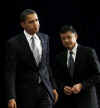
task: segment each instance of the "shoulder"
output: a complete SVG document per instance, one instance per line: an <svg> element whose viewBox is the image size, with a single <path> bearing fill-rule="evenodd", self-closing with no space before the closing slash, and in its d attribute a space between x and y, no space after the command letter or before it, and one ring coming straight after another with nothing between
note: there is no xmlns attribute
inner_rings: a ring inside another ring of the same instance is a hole
<svg viewBox="0 0 100 108"><path fill-rule="evenodd" d="M37 35L41 36L46 39L49 39L49 36L48 35L44 33L38 32Z"/></svg>
<svg viewBox="0 0 100 108"><path fill-rule="evenodd" d="M16 42L17 42L22 38L20 37L24 36L24 35L23 31L22 33L16 35L12 37L8 40L7 39L7 43L12 44L16 44Z"/></svg>
<svg viewBox="0 0 100 108"><path fill-rule="evenodd" d="M96 53L95 49L94 48L81 45L80 46L79 44L78 49L82 51L81 52L89 54L89 55L92 54Z"/></svg>
<svg viewBox="0 0 100 108"><path fill-rule="evenodd" d="M48 35L44 33L39 32L36 34L48 37Z"/></svg>
<svg viewBox="0 0 100 108"><path fill-rule="evenodd" d="M21 33L16 35L12 37L8 40L7 40L5 44L6 44L6 48L9 48L7 49L11 48L15 49L21 46L22 40L24 37L24 33L23 32Z"/></svg>

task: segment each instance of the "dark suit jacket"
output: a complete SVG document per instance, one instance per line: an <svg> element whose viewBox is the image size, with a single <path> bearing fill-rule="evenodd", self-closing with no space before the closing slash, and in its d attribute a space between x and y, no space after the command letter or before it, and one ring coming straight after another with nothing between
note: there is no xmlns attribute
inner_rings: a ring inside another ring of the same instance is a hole
<svg viewBox="0 0 100 108"><path fill-rule="evenodd" d="M38 78L40 73L39 73L45 66L49 74L49 78L52 86L51 90L55 88L55 84L52 78L51 69L50 71L49 62L49 39L47 35L42 33L37 33L42 43L42 59L39 65L40 66L37 66L35 60L31 51L29 45L25 36L24 33L22 33L14 37L9 40L8 39L7 46L6 59L6 63L5 70L6 68L5 75L6 87L7 93L7 97L8 99L12 98L16 98L16 94L24 91L24 88L31 88L38 83ZM52 98L52 96L51 95L53 95L48 92ZM46 75L42 76L45 78ZM32 94L28 92L28 94L29 94L31 95ZM25 96L22 97L25 98ZM18 90L19 92L16 91Z"/></svg>
<svg viewBox="0 0 100 108"><path fill-rule="evenodd" d="M75 63L75 66L73 80L71 78L68 72L67 63L67 50L57 55L56 59L55 68L55 74L56 82L57 82L60 94L63 94L63 89L65 85L72 86L75 84L80 83L82 83L83 87L82 91L79 94L70 96L66 96L66 97L71 98L72 101L71 104L76 103L77 108L97 108L97 100L95 88L95 84L98 82L100 82L100 65L98 59L94 50L95 49L93 49L79 45L77 51ZM67 99L66 102L67 104Z"/></svg>

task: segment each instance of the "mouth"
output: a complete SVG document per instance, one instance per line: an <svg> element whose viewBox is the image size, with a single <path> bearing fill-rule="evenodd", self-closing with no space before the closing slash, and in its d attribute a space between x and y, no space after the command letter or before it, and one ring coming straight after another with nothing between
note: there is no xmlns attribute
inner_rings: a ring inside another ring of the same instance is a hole
<svg viewBox="0 0 100 108"><path fill-rule="evenodd" d="M73 46L70 44L65 44L65 46L70 48L71 47Z"/></svg>
<svg viewBox="0 0 100 108"><path fill-rule="evenodd" d="M40 29L37 27L35 27L34 30L37 31Z"/></svg>

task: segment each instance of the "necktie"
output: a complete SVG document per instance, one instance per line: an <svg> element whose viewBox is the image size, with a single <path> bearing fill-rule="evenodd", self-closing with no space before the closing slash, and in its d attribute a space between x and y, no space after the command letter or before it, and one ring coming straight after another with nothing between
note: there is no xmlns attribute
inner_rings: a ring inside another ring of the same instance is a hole
<svg viewBox="0 0 100 108"><path fill-rule="evenodd" d="M36 46L35 41L35 37L34 36L30 39L32 39L31 44L33 55L37 64L38 65L40 61L40 59L39 48Z"/></svg>
<svg viewBox="0 0 100 108"><path fill-rule="evenodd" d="M35 42L35 38L34 37L30 38L32 39L31 44L33 55L35 59L37 65L39 65L40 60L41 58L40 59L39 49L36 45ZM38 82L39 83L41 83L41 79L39 75Z"/></svg>
<svg viewBox="0 0 100 108"><path fill-rule="evenodd" d="M70 78L73 78L74 70L74 60L72 55L73 53L74 52L70 51L69 62L68 61L69 64L68 68L70 76L72 77Z"/></svg>

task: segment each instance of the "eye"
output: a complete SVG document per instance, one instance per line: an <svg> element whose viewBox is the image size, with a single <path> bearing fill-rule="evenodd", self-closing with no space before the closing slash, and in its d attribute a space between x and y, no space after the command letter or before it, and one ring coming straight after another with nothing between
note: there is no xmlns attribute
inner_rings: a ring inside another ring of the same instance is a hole
<svg viewBox="0 0 100 108"><path fill-rule="evenodd" d="M32 21L29 21L30 24L34 23L33 19Z"/></svg>
<svg viewBox="0 0 100 108"><path fill-rule="evenodd" d="M34 20L37 21L39 21L39 19Z"/></svg>
<svg viewBox="0 0 100 108"><path fill-rule="evenodd" d="M73 37L69 35L68 34L67 38L70 39Z"/></svg>

